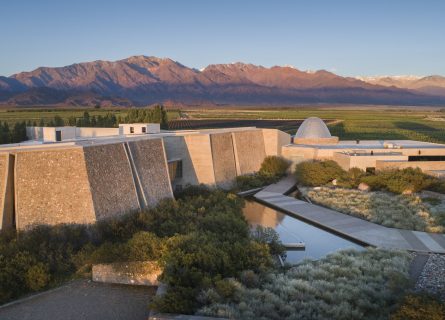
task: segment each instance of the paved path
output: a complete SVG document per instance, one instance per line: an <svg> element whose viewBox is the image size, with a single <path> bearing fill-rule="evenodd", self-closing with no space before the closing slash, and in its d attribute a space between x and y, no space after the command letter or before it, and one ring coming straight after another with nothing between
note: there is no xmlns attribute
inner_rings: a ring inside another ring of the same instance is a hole
<svg viewBox="0 0 445 320"><path fill-rule="evenodd" d="M325 229L362 244L371 246L395 249L403 249L416 252L424 252L445 253L445 234L431 233L390 228L369 222L365 220L347 215L339 212L290 197L283 195L287 192L295 185L296 181L291 175L276 183L265 188L253 196L258 200L271 206Z"/></svg>
<svg viewBox="0 0 445 320"><path fill-rule="evenodd" d="M139 286L120 285L97 283L86 280L76 280L64 286L25 298L0 307L0 320L7 320L99 320L128 320L139 319L143 320L148 319L149 313L148 305L150 297L154 295L155 288Z"/></svg>

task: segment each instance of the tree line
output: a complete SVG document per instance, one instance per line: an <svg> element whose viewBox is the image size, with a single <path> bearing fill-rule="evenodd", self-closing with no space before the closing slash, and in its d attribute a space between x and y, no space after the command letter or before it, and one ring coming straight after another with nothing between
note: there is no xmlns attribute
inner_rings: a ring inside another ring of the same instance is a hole
<svg viewBox="0 0 445 320"><path fill-rule="evenodd" d="M42 118L40 121L39 126L54 127L62 126L93 127L116 127L122 123L161 123L161 128L166 129L168 128L168 119L166 110L162 105L158 105L151 108L139 108L130 109L125 117L117 116L111 112L106 113L104 116L100 115L96 116L95 115L91 116L88 111L84 112L82 117L78 118L71 116L65 121L63 118L57 115L52 119L46 123Z"/></svg>

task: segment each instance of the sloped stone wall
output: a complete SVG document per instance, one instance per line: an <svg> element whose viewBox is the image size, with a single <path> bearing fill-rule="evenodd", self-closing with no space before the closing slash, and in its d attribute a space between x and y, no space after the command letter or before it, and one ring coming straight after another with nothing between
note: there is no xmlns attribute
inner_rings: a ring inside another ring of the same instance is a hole
<svg viewBox="0 0 445 320"><path fill-rule="evenodd" d="M266 156L265 151L264 138L261 130L250 130L248 131L240 131L232 133L236 153L237 169L239 175L248 174L259 171L261 164Z"/></svg>
<svg viewBox="0 0 445 320"><path fill-rule="evenodd" d="M210 137L212 154L215 179L216 184L221 187L228 187L231 185L237 174L236 169L235 158L231 133L221 133L219 134L211 134Z"/></svg>
<svg viewBox="0 0 445 320"><path fill-rule="evenodd" d="M95 214L98 220L120 215L140 209L133 177L130 166L129 160L125 151L123 143L117 143L115 144L109 144L84 147L84 155L89 184L90 184Z"/></svg>
<svg viewBox="0 0 445 320"><path fill-rule="evenodd" d="M105 264L101 264L93 265L92 270L92 281L99 282L121 284L134 285L155 286L159 286L158 278L162 272L162 270L157 262L153 261L144 261L142 262L128 262Z"/></svg>
<svg viewBox="0 0 445 320"><path fill-rule="evenodd" d="M165 155L163 143L162 139L147 139L128 142L129 148L138 177L141 184L141 188L147 202L147 206L154 206L161 200L167 198L173 198Z"/></svg>
<svg viewBox="0 0 445 320"><path fill-rule="evenodd" d="M13 228L14 224L14 177L13 173L14 169L14 156L7 153L0 155L0 230L4 230Z"/></svg>
<svg viewBox="0 0 445 320"><path fill-rule="evenodd" d="M95 221L94 211L84 156L82 148L72 148L55 150L18 152L15 156L15 191L16 213L16 229L25 229L38 224L44 224L53 225L63 223L91 223Z"/></svg>

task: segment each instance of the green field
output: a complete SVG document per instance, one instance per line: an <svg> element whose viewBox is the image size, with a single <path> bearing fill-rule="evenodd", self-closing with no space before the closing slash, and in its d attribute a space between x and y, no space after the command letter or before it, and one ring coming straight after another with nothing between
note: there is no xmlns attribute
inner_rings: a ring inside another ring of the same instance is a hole
<svg viewBox="0 0 445 320"><path fill-rule="evenodd" d="M311 107L288 109L272 108L268 109L262 108L228 108L221 107L212 109L189 109L180 111L174 110L168 110L168 120L174 120L179 118L181 113L184 118L205 120L210 119L225 119L229 121L235 119L290 119L301 120L311 116L316 116L328 121L331 133L338 136L342 139L409 139L434 142L445 142L445 112L441 111L422 108L393 108L373 107L357 109L351 108L347 109ZM66 120L71 116L81 118L85 110L92 116L103 116L109 112L113 113L118 117L125 117L129 109L118 108L96 109L77 109L73 108L63 109L6 109L0 110L0 121L6 121L10 126L16 122L29 121L38 123L42 117L46 123L57 115ZM276 127L293 134L299 125L297 121L294 128L288 124Z"/></svg>
<svg viewBox="0 0 445 320"><path fill-rule="evenodd" d="M303 109L259 110L254 110L250 109L246 110L238 109L228 111L220 110L190 110L186 112L189 117L193 119L208 119L212 118L227 119L291 119L300 120L312 116L319 117L330 122L329 127L332 134L338 136L342 139L409 139L422 141L439 142L445 142L445 112L438 110L432 110L419 108L401 109L390 108L362 109L344 109L312 108L301 108ZM296 129L285 128L290 133L294 133Z"/></svg>

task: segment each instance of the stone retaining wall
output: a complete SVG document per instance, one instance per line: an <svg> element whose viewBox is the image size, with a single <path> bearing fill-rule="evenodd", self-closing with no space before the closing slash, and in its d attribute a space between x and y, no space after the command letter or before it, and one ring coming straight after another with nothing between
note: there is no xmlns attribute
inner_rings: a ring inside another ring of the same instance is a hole
<svg viewBox="0 0 445 320"><path fill-rule="evenodd" d="M163 272L156 262L148 261L142 262L127 262L121 263L101 264L93 265L92 270L92 281L98 282L133 285L155 286L159 286L158 276Z"/></svg>

